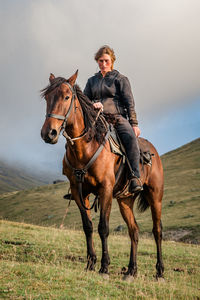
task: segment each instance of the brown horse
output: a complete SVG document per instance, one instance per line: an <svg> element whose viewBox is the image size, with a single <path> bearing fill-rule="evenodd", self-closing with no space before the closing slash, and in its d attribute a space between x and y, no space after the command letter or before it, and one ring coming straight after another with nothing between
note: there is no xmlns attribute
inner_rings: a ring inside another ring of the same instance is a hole
<svg viewBox="0 0 200 300"><path fill-rule="evenodd" d="M63 173L69 178L72 195L81 213L82 221L87 243L87 270L94 270L96 261L96 256L93 243L93 227L89 207L90 209L89 196L92 193L98 196L100 211L100 218L98 229L102 244L102 255L100 273L107 274L110 261L108 251L107 240L109 233L109 219L111 208L112 200L115 195L125 183L125 171L123 171L116 185L116 174L119 168L121 157L111 152L110 145L107 139L107 128L102 118L97 116L97 112L94 108L90 100L86 97L75 83L77 76L77 72L67 80L61 77L56 78L52 73L49 78L50 83L46 88L42 90L42 96L46 99L47 109L46 119L42 128L41 133L42 138L46 143L55 144L58 140L59 135L62 129L67 140L65 156L63 160ZM161 210L163 191L163 171L160 158L154 146L146 140L141 139L142 143L147 145L154 155L152 158L152 166L146 165L141 166L141 180L143 184L143 190L138 197L140 211L143 211L150 206L153 220L153 232L157 248L157 262L156 267L157 273L157 277L162 277L164 270L162 259L161 243L162 239ZM137 274L137 259L138 227L133 212L133 204L138 195L132 196L128 195L127 197L118 197L117 199L121 213L128 227L129 234L131 241L131 247L129 265L125 277L132 278Z"/></svg>

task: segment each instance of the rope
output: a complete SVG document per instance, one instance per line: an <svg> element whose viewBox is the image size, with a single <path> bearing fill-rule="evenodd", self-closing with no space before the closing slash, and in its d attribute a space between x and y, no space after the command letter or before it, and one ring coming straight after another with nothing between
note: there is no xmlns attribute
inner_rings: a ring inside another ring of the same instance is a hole
<svg viewBox="0 0 200 300"><path fill-rule="evenodd" d="M62 222L59 228L62 229L64 228L64 221L67 215L69 208L69 207L71 203L71 198L70 200L67 207L65 211L65 213L63 217ZM69 194L69 189L68 192Z"/></svg>

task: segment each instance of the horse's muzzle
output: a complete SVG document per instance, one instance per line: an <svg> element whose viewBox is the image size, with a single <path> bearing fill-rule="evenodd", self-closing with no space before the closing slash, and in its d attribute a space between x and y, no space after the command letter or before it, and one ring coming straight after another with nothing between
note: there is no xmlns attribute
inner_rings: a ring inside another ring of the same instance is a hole
<svg viewBox="0 0 200 300"><path fill-rule="evenodd" d="M46 143L53 144L57 143L59 135L58 134L57 130L53 129L51 129L47 132L43 132L45 131L41 130L41 136L42 138Z"/></svg>

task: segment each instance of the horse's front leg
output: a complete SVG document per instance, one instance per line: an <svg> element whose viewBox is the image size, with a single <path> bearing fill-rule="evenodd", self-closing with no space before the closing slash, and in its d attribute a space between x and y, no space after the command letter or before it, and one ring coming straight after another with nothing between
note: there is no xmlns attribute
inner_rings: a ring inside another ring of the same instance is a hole
<svg viewBox="0 0 200 300"><path fill-rule="evenodd" d="M110 258L108 252L108 248L107 241L109 233L109 220L112 202L112 189L110 192L108 189L104 188L104 189L100 194L100 219L98 227L98 231L101 239L102 245L102 252L101 267L99 271L99 273L109 274L108 273L108 267L110 263Z"/></svg>
<svg viewBox="0 0 200 300"><path fill-rule="evenodd" d="M94 249L93 238L93 226L91 218L91 215L89 210L85 210L82 205L80 201L79 194L78 196L77 189L72 189L72 196L74 200L75 198L76 203L78 206L81 214L82 220L83 229L86 237L87 249L87 263L86 270L95 270L95 266L97 258L96 259L96 254ZM89 208L90 206L88 197L85 197L84 200L85 206Z"/></svg>

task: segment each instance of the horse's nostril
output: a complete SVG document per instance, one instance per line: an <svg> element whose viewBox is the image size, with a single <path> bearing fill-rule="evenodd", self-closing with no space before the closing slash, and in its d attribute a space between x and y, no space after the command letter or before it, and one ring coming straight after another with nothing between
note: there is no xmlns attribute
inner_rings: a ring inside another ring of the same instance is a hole
<svg viewBox="0 0 200 300"><path fill-rule="evenodd" d="M57 137L57 131L54 129L52 129L51 131L50 129L49 136L52 140L53 138Z"/></svg>
<svg viewBox="0 0 200 300"><path fill-rule="evenodd" d="M51 133L53 136L57 136L57 132L54 128Z"/></svg>

